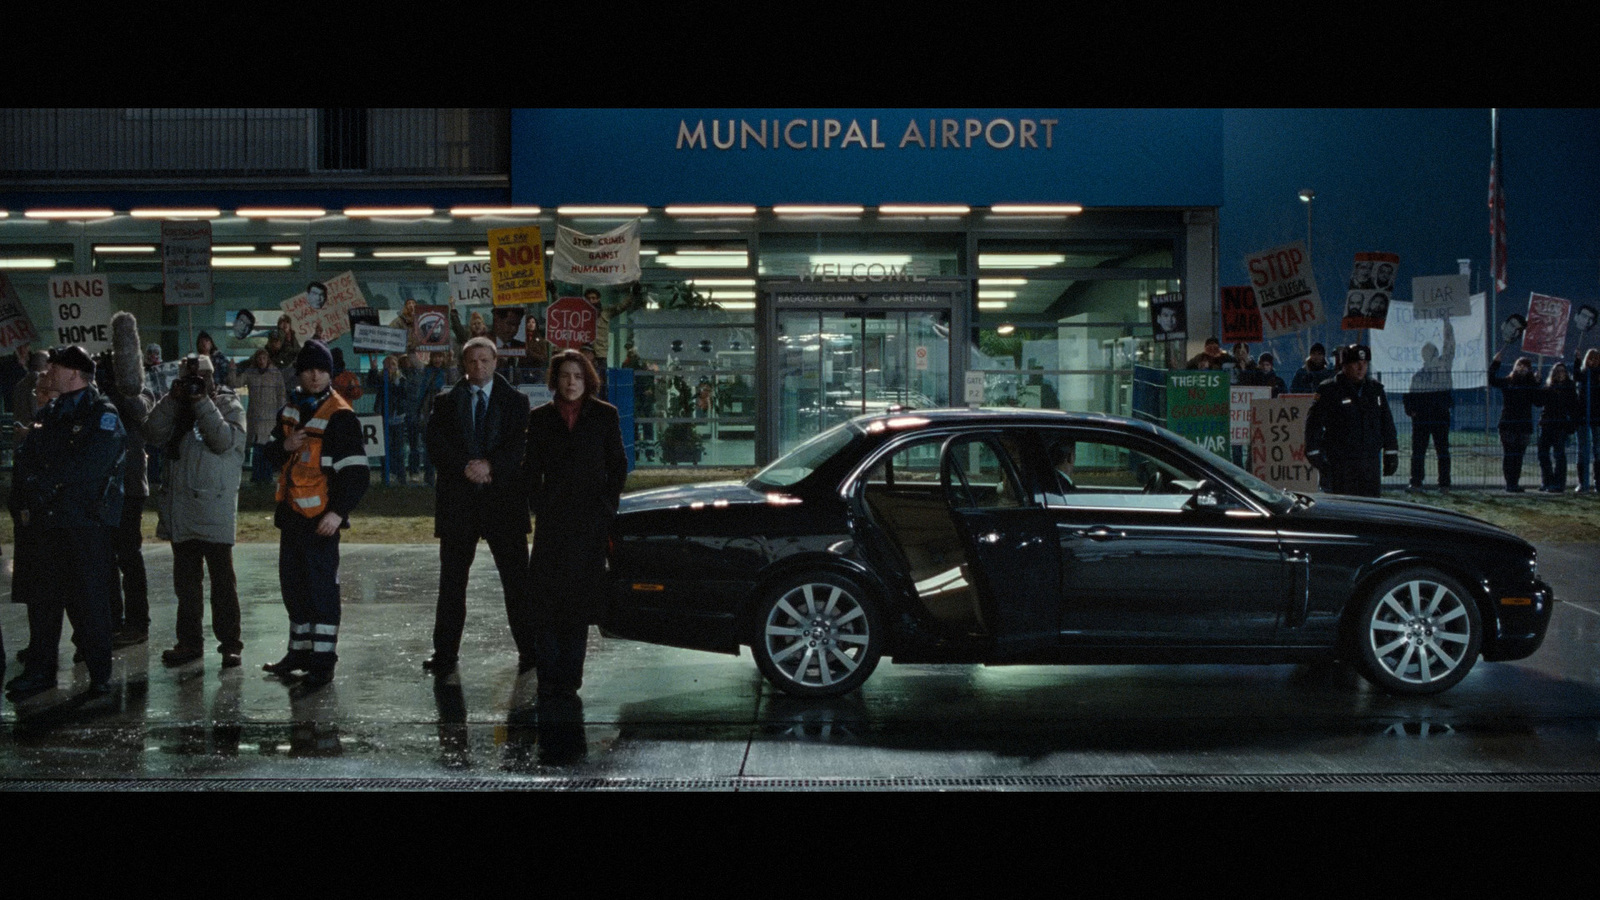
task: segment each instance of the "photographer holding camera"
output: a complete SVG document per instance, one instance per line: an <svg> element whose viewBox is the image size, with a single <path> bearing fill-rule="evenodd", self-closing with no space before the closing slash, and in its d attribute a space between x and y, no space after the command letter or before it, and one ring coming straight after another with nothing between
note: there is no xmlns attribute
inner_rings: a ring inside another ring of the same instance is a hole
<svg viewBox="0 0 1600 900"><path fill-rule="evenodd" d="M162 448L166 470L159 489L157 537L172 541L174 589L178 599L176 646L162 653L162 662L171 668L202 658L202 568L210 569L213 635L218 639L224 669L241 665L241 614L231 554L236 532L237 503L246 443L244 409L234 390L216 381L211 359L193 354L184 360L180 375L151 412L144 428L147 441Z"/></svg>

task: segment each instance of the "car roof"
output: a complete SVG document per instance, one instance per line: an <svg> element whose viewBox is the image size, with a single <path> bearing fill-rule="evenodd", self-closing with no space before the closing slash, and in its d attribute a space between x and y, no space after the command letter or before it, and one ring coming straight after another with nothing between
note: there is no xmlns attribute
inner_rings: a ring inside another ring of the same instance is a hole
<svg viewBox="0 0 1600 900"><path fill-rule="evenodd" d="M1043 425L1048 426L1108 426L1128 429L1154 435L1158 432L1153 424L1146 421L1101 413L1007 407L908 409L859 416L851 421L865 429L873 423L915 417L926 418L931 426L958 426L962 425L991 426Z"/></svg>

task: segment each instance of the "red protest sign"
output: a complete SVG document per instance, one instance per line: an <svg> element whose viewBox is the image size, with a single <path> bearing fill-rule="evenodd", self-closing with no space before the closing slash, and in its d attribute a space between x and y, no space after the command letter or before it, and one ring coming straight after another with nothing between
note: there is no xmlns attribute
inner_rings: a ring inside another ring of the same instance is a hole
<svg viewBox="0 0 1600 900"><path fill-rule="evenodd" d="M1262 319L1253 288L1247 285L1221 288L1221 307L1223 322L1223 342L1258 342L1263 340Z"/></svg>
<svg viewBox="0 0 1600 900"><path fill-rule="evenodd" d="M564 349L574 349L594 342L596 337L597 313L593 305L580 297L563 297L550 305L546 319L546 338L551 345Z"/></svg>
<svg viewBox="0 0 1600 900"><path fill-rule="evenodd" d="M1523 333L1522 349L1524 353L1558 357L1563 355L1571 305L1570 301L1561 298L1531 293L1526 329Z"/></svg>

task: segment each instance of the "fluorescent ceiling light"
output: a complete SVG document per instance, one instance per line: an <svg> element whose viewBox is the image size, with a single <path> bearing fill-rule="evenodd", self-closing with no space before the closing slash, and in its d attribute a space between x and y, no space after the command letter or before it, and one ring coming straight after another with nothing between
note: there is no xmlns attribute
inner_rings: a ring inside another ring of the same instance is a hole
<svg viewBox="0 0 1600 900"><path fill-rule="evenodd" d="M696 286L711 287L753 287L756 283L755 279L747 279L735 278L733 279L689 279L688 283Z"/></svg>
<svg viewBox="0 0 1600 900"><path fill-rule="evenodd" d="M24 212L25 218L56 220L91 219L112 217L116 214L111 209L35 209Z"/></svg>
<svg viewBox="0 0 1600 900"><path fill-rule="evenodd" d="M1083 206L1076 204L997 204L990 207L990 212L998 214L1037 215L1071 215L1083 212Z"/></svg>
<svg viewBox="0 0 1600 900"><path fill-rule="evenodd" d="M390 259L419 258L427 258L454 254L452 249L437 248L433 249L390 250L376 250L371 253L373 258Z"/></svg>
<svg viewBox="0 0 1600 900"><path fill-rule="evenodd" d="M977 296L981 299L1014 299L1017 295L1017 291L1005 290L984 290L980 289Z"/></svg>
<svg viewBox="0 0 1600 900"><path fill-rule="evenodd" d="M298 252L302 249L300 244L273 244L270 249L276 252Z"/></svg>
<svg viewBox="0 0 1600 900"><path fill-rule="evenodd" d="M977 307L981 310L1003 310L1008 307L1008 303L1003 300L992 300L988 301L980 300Z"/></svg>
<svg viewBox="0 0 1600 900"><path fill-rule="evenodd" d="M243 218L319 218L327 215L326 210L321 208L303 207L248 207L235 210L236 215Z"/></svg>
<svg viewBox="0 0 1600 900"><path fill-rule="evenodd" d="M9 218L10 214L8 210L0 210L0 219Z"/></svg>
<svg viewBox="0 0 1600 900"><path fill-rule="evenodd" d="M233 245L215 245L211 248L213 253L244 253L255 252L256 247L250 244L240 245L235 244Z"/></svg>
<svg viewBox="0 0 1600 900"><path fill-rule="evenodd" d="M556 209L559 216L614 216L618 217L641 216L648 214L648 207L619 205L615 206L561 206Z"/></svg>
<svg viewBox="0 0 1600 900"><path fill-rule="evenodd" d="M747 216L756 214L756 207L752 205L670 205L664 208L667 215L695 216Z"/></svg>
<svg viewBox="0 0 1600 900"><path fill-rule="evenodd" d="M675 268L747 268L749 264L748 254L744 252L715 253L688 251L681 251L674 254L661 254L656 257L655 264Z"/></svg>
<svg viewBox="0 0 1600 900"><path fill-rule="evenodd" d="M724 300L755 300L755 291L740 290L714 289L704 292L709 296L719 301Z"/></svg>
<svg viewBox="0 0 1600 900"><path fill-rule="evenodd" d="M155 218L160 219L168 218L173 219L206 219L215 218L221 215L220 210L215 208L138 208L130 211L130 215L134 218L145 219Z"/></svg>
<svg viewBox="0 0 1600 900"><path fill-rule="evenodd" d="M351 218L397 217L407 217L414 218L430 216L436 211L431 207L360 207L346 208L342 211L345 216Z"/></svg>
<svg viewBox="0 0 1600 900"><path fill-rule="evenodd" d="M428 265L443 266L448 265L454 262L481 262L483 258L481 257L469 255L442 255L427 257L426 261Z"/></svg>
<svg viewBox="0 0 1600 900"><path fill-rule="evenodd" d="M0 269L11 269L28 270L37 269L41 270L56 268L57 260L45 258L14 258L8 259L0 258Z"/></svg>
<svg viewBox="0 0 1600 900"><path fill-rule="evenodd" d="M542 208L537 206L509 206L505 207L471 206L450 208L450 215L454 217L501 216L539 216L542 212Z"/></svg>
<svg viewBox="0 0 1600 900"><path fill-rule="evenodd" d="M1030 282L1025 278L979 278L978 283L980 288L1006 286L1021 286L1026 285Z"/></svg>
<svg viewBox="0 0 1600 900"><path fill-rule="evenodd" d="M756 305L754 302L725 302L718 300L719 305L724 309L729 310L753 310Z"/></svg>
<svg viewBox="0 0 1600 900"><path fill-rule="evenodd" d="M979 268L1039 268L1060 265L1066 261L1065 255L1049 254L979 254Z"/></svg>
<svg viewBox="0 0 1600 900"><path fill-rule="evenodd" d="M1010 323L1005 323L998 326L996 330L998 334L1003 336L1011 334L1015 332L1015 326Z"/></svg>
<svg viewBox="0 0 1600 900"><path fill-rule="evenodd" d="M293 265L294 259L281 256L230 256L228 257L217 257L212 260L212 265L221 268L285 268Z"/></svg>
<svg viewBox="0 0 1600 900"><path fill-rule="evenodd" d="M472 251L472 256L477 257L488 257L491 255L489 250L485 249L476 249Z"/></svg>
<svg viewBox="0 0 1600 900"><path fill-rule="evenodd" d="M865 207L857 205L779 205L772 208L774 213L780 215L860 215L865 211Z"/></svg>
<svg viewBox="0 0 1600 900"><path fill-rule="evenodd" d="M121 254L154 253L157 248L153 245L97 245L93 247L94 253L105 254Z"/></svg>
<svg viewBox="0 0 1600 900"><path fill-rule="evenodd" d="M877 210L880 214L891 215L965 215L971 212L969 205L926 205L890 204L878 206Z"/></svg>
<svg viewBox="0 0 1600 900"><path fill-rule="evenodd" d="M328 259L347 259L356 257L355 252L348 250L323 250L319 249L318 254L319 258Z"/></svg>

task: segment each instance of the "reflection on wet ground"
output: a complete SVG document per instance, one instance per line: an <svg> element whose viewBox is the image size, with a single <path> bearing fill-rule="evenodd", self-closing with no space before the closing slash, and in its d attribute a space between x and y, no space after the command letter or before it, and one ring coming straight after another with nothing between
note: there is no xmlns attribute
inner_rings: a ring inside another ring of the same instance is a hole
<svg viewBox="0 0 1600 900"><path fill-rule="evenodd" d="M214 651L201 661L166 670L158 657L173 632L169 550L147 548L154 594L152 642L118 651L111 695L86 699L84 667L62 668L60 688L20 704L0 703L0 785L13 788L351 789L364 787L573 789L991 788L996 789L1595 789L1600 786L1600 605L1586 597L1596 548L1553 549L1540 559L1561 598L1547 645L1529 661L1479 665L1460 686L1435 698L1400 698L1375 691L1346 666L882 666L862 690L834 701L801 701L775 693L761 681L751 660L592 637L582 700L540 699L533 674L519 677L491 562L481 553L470 585L468 630L458 674L435 681L419 668L430 652L436 548L346 547L343 570L346 597L338 677L332 686L304 695L258 668L281 655L286 621L276 591L275 548L242 544L235 552L244 603L245 667L223 671ZM12 655L27 639L22 607L0 603L0 622Z"/></svg>

